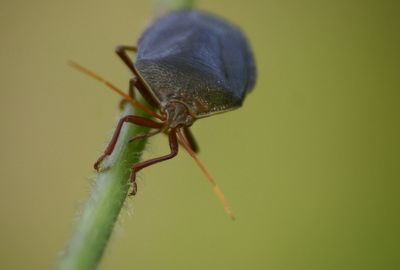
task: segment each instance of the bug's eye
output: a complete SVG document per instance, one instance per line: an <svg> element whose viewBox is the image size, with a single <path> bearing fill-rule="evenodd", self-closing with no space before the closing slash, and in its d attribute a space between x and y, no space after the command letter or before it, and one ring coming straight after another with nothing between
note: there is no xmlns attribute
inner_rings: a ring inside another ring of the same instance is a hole
<svg viewBox="0 0 400 270"><path fill-rule="evenodd" d="M186 126L189 126L193 124L194 120L194 118L190 115L189 114L186 118L185 123Z"/></svg>

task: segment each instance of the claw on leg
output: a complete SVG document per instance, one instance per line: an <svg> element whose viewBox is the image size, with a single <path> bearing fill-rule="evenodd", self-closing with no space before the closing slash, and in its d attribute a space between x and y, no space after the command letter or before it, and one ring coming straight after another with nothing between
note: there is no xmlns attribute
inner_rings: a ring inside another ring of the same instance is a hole
<svg viewBox="0 0 400 270"><path fill-rule="evenodd" d="M104 154L102 155L101 155L95 163L94 166L94 168L98 173L100 169L100 165L102 162L108 155Z"/></svg>
<svg viewBox="0 0 400 270"><path fill-rule="evenodd" d="M131 181L132 188L131 193L130 191L129 196L133 196L136 195L137 191L137 185L136 181L132 182Z"/></svg>

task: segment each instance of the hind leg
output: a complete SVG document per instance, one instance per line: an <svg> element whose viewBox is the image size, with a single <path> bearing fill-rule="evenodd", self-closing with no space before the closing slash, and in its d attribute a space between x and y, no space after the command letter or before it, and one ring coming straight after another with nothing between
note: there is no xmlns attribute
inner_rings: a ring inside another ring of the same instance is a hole
<svg viewBox="0 0 400 270"><path fill-rule="evenodd" d="M146 101L152 106L156 108L158 108L159 103L155 99L150 91L142 81L141 77L134 64L127 53L127 51L137 52L137 48L133 46L118 46L115 50L116 53L121 59L128 67L133 73L137 79L135 86L141 94Z"/></svg>

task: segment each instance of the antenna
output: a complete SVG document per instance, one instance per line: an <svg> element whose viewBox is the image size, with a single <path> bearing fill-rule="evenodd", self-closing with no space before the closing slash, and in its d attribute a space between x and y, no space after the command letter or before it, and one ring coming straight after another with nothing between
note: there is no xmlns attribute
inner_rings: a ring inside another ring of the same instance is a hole
<svg viewBox="0 0 400 270"><path fill-rule="evenodd" d="M155 113L140 103L135 100L127 94L120 89L115 86L111 83L103 78L92 71L73 61L68 61L68 64L79 71L89 76L98 81L103 83L107 86L112 90L121 96L135 107L152 116L157 118L161 120L165 120L164 119L161 115Z"/></svg>
<svg viewBox="0 0 400 270"><path fill-rule="evenodd" d="M235 217L228 204L222 192L216 183L211 176L207 171L204 166L196 156L195 154L189 146L189 145L182 133L181 129L180 128L177 132L178 137L180 142L181 142L185 149L194 160L198 166L206 176L212 187L217 197L220 201L227 215L233 220L235 220Z"/></svg>

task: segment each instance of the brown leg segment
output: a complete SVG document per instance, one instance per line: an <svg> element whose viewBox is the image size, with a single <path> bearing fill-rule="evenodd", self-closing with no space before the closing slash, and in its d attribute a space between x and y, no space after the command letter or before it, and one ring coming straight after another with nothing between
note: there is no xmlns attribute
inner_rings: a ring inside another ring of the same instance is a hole
<svg viewBox="0 0 400 270"><path fill-rule="evenodd" d="M94 169L98 170L100 164L104 159L106 156L111 155L117 142L119 136L123 125L126 121L127 122L135 124L149 128L157 129L161 129L164 125L163 123L159 123L148 119L146 118L132 115L128 115L120 119L114 133L112 138L103 155L99 157L99 158L94 165Z"/></svg>
<svg viewBox="0 0 400 270"><path fill-rule="evenodd" d="M167 155L152 159L138 163L134 165L133 164L130 180L132 184L132 190L130 194L131 195L135 195L137 191L136 177L136 173L142 169L144 168L163 161L170 159L174 157L178 154L178 142L177 137L176 130L171 130L169 134L169 144L171 151L171 153Z"/></svg>
<svg viewBox="0 0 400 270"><path fill-rule="evenodd" d="M131 99L135 99L135 94L134 89L137 84L138 80L136 77L134 77L129 80L129 87L128 92L130 96L131 97L133 98Z"/></svg>
<svg viewBox="0 0 400 270"><path fill-rule="evenodd" d="M133 99L135 99L135 93L134 89L136 84L137 84L137 79L138 78L134 77L130 79L129 83L129 87L128 92L129 96ZM122 99L119 104L120 109L122 110L127 101L126 99Z"/></svg>
<svg viewBox="0 0 400 270"><path fill-rule="evenodd" d="M131 139L130 138L129 143L133 142L137 140L140 140L148 138L160 133L164 131L164 128L163 128L161 129L160 129L146 133L139 134L135 136Z"/></svg>
<svg viewBox="0 0 400 270"><path fill-rule="evenodd" d="M143 97L148 103L150 105L155 108L159 108L160 107L158 103L153 97L151 93L149 91L143 84L140 79L138 81L135 86Z"/></svg>
<svg viewBox="0 0 400 270"><path fill-rule="evenodd" d="M128 51L137 52L137 48L133 46L118 46L115 50L116 53L121 59L124 62L137 78L137 83L136 81L135 86L150 105L156 108L160 107L159 106L158 102L155 100L149 91L141 81L140 78L141 78L138 72L129 56L126 51Z"/></svg>
<svg viewBox="0 0 400 270"><path fill-rule="evenodd" d="M122 46L117 46L115 50L116 53L128 67L134 74L137 77L139 77L139 75L133 63L126 52L127 51L137 52L137 48L134 46L126 46L120 45Z"/></svg>
<svg viewBox="0 0 400 270"><path fill-rule="evenodd" d="M194 153L198 153L199 152L199 148L198 144L195 139L192 132L191 131L189 127L183 127L183 134L190 147Z"/></svg>

